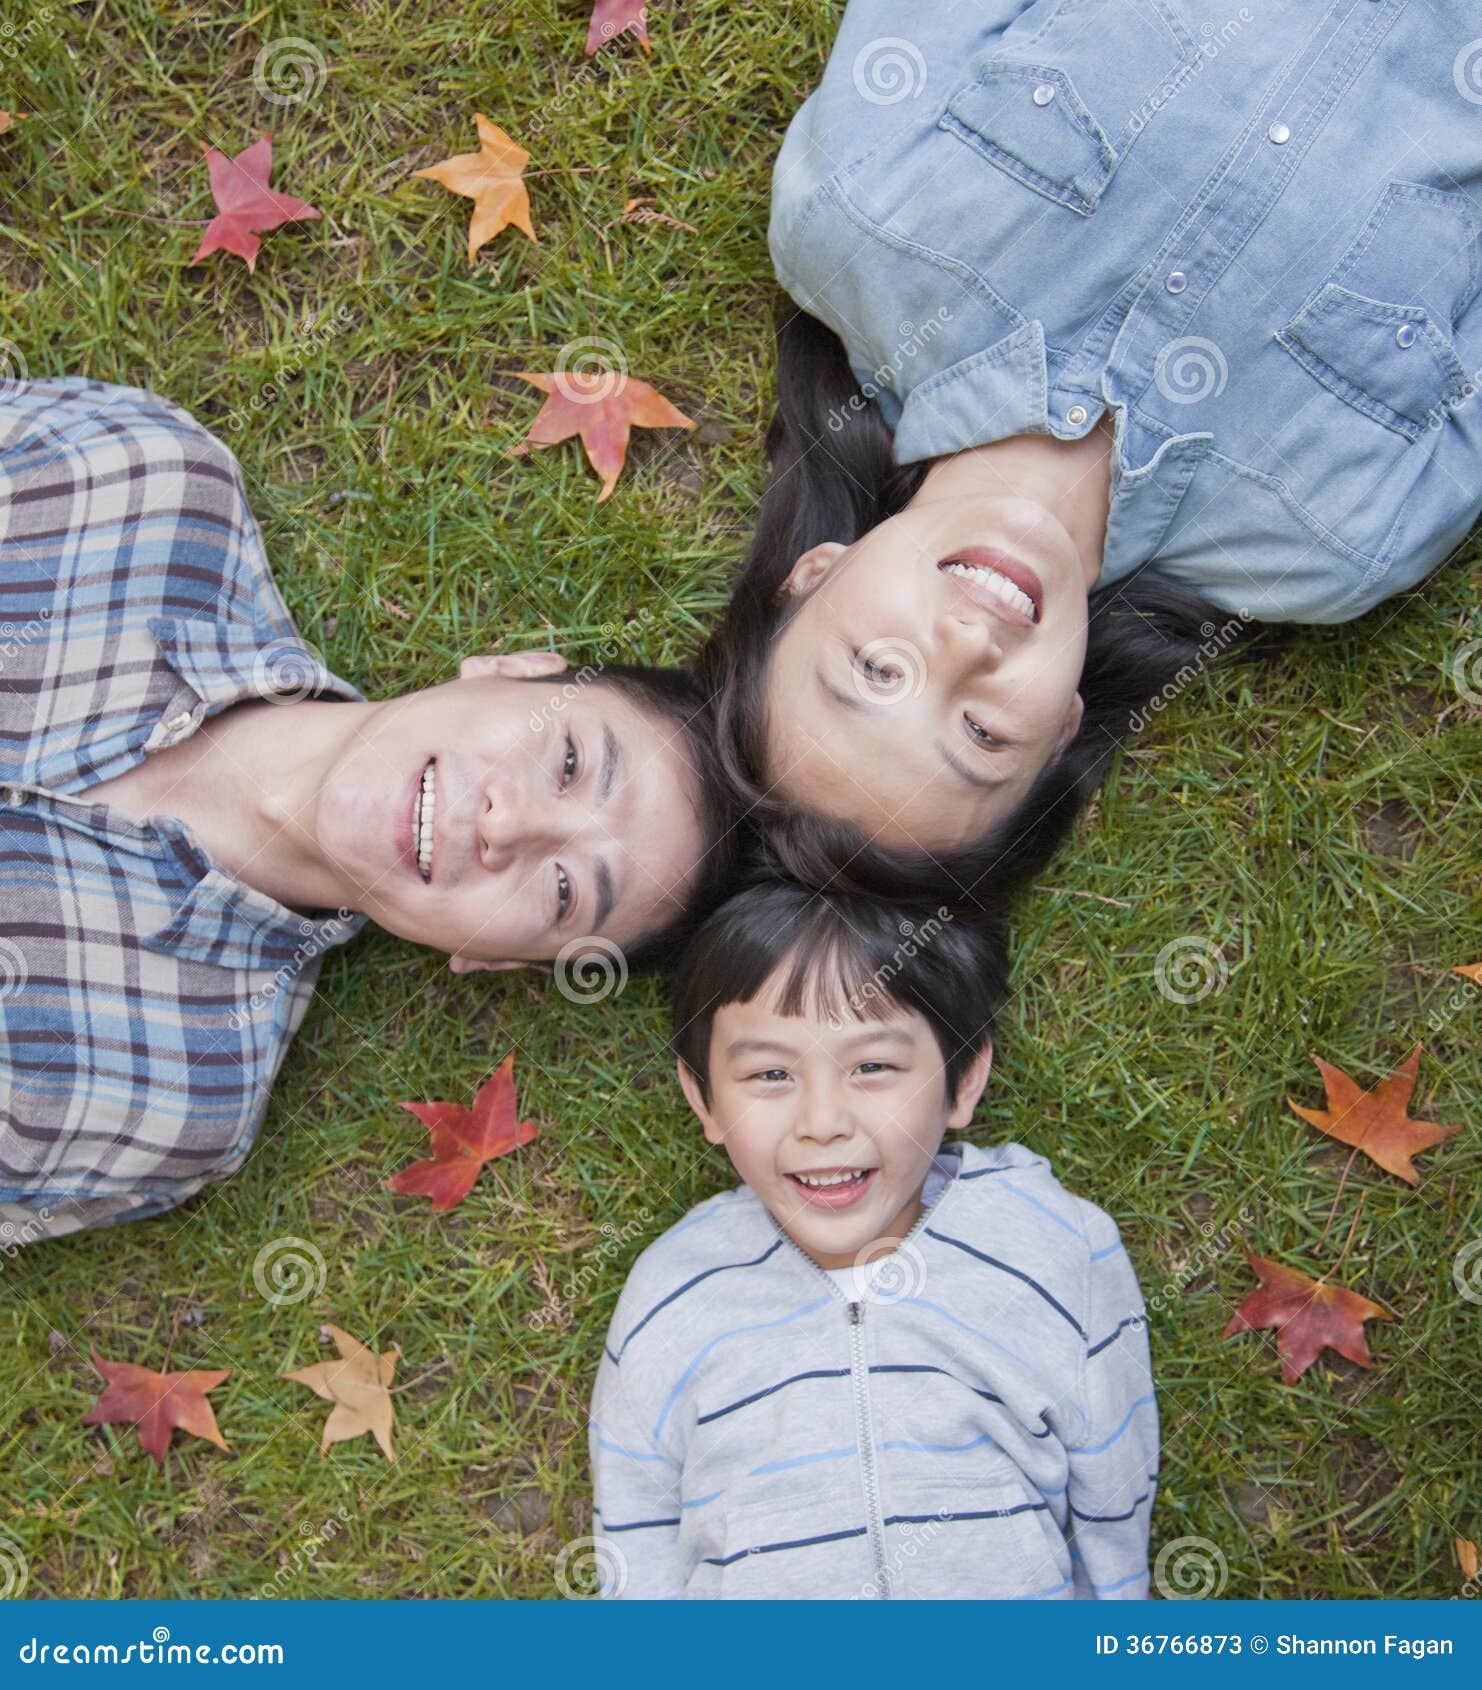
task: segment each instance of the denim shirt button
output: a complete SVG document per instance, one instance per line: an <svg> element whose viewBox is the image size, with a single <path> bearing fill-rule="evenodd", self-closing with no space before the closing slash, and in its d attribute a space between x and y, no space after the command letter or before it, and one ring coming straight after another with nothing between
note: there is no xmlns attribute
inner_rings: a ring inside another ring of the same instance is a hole
<svg viewBox="0 0 1482 1690"><path fill-rule="evenodd" d="M1291 134L1290 128L1285 122L1277 121L1272 124L1268 130L1268 139L1275 145L1284 145L1290 140Z"/></svg>
<svg viewBox="0 0 1482 1690"><path fill-rule="evenodd" d="M1048 105L1054 100L1056 93L1055 87L1048 83L1043 83L1035 87L1032 97L1035 104L1042 107Z"/></svg>
<svg viewBox="0 0 1482 1690"><path fill-rule="evenodd" d="M1088 413L1084 406L1078 404L1070 407L1066 414L1066 422L1074 427L1079 427L1085 423Z"/></svg>
<svg viewBox="0 0 1482 1690"><path fill-rule="evenodd" d="M1396 342L1401 349L1409 349L1415 344L1417 337L1417 330L1413 324L1405 323L1398 328L1396 334Z"/></svg>
<svg viewBox="0 0 1482 1690"><path fill-rule="evenodd" d="M1165 286L1168 292L1172 294L1181 294L1187 286L1187 277L1184 272L1176 270L1167 277Z"/></svg>

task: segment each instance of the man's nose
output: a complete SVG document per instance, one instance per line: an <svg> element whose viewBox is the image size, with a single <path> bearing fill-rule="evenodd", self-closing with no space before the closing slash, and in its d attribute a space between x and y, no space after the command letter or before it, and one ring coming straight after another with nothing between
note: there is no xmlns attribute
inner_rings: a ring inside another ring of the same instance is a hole
<svg viewBox="0 0 1482 1690"><path fill-rule="evenodd" d="M569 802L545 801L520 782L489 780L477 795L478 811L475 822L479 856L485 868L495 873L527 858L533 858L568 845L581 823L580 806Z"/></svg>

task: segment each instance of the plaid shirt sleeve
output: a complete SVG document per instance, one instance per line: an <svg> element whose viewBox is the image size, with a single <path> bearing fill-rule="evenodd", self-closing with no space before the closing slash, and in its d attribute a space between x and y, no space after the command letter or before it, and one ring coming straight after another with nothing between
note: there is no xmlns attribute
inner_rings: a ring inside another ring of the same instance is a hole
<svg viewBox="0 0 1482 1690"><path fill-rule="evenodd" d="M0 388L0 1247L166 1210L239 1166L264 1120L273 1079L308 1007L324 951L353 937L367 918L349 910L294 911L216 869L191 828L173 816L134 817L85 793L240 699L283 693L362 699L299 638L271 576L234 455L177 407L140 390L58 378Z"/></svg>

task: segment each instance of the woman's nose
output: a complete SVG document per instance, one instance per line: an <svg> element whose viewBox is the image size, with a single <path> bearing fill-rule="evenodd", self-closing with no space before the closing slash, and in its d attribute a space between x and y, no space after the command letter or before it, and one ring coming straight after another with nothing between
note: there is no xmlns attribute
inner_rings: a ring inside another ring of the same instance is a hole
<svg viewBox="0 0 1482 1690"><path fill-rule="evenodd" d="M1001 629L990 613L977 616L948 611L943 613L936 630L937 648L956 669L978 672L997 666L1003 654Z"/></svg>

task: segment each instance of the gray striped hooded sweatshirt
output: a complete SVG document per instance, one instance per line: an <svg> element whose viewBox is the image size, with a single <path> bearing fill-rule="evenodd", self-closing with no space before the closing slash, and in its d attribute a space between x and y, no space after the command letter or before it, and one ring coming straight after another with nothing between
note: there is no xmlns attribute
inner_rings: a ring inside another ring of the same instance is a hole
<svg viewBox="0 0 1482 1690"><path fill-rule="evenodd" d="M1158 1430L1142 1299L1115 1222L1055 1180L1048 1161L1015 1142L988 1149L953 1141L940 1150L922 1198L929 1205L856 1302L781 1230L763 1203L744 1185L705 1200L640 1254L621 1294L596 1378L589 1432L595 1491L595 1557L603 1595L637 1598L707 1597L1145 1598L1149 1521L1157 1471Z"/></svg>

